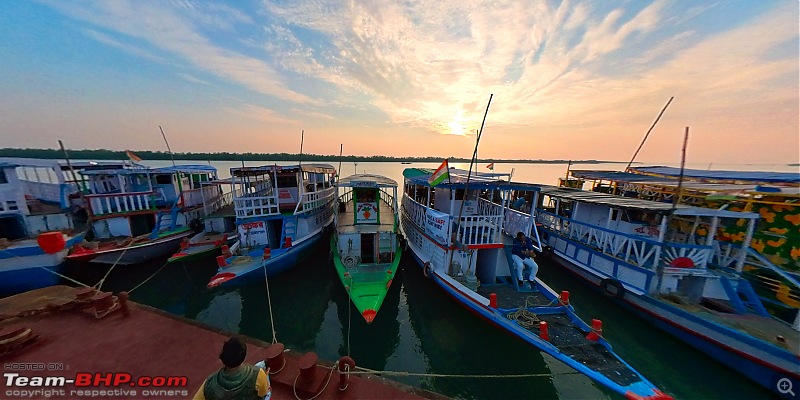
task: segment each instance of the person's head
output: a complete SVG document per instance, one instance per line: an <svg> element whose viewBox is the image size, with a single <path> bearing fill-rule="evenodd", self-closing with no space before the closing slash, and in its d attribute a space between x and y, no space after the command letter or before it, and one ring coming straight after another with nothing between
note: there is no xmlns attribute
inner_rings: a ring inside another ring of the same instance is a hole
<svg viewBox="0 0 800 400"><path fill-rule="evenodd" d="M246 356L246 346L239 338L230 338L223 346L219 358L227 368L235 368L242 364Z"/></svg>
<svg viewBox="0 0 800 400"><path fill-rule="evenodd" d="M522 232L518 232L516 236L516 239L520 241L524 241L525 239L525 234Z"/></svg>

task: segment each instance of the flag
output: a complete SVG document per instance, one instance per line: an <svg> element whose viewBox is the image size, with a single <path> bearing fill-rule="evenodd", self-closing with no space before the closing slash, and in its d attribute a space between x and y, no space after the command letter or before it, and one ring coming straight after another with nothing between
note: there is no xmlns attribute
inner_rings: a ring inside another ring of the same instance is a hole
<svg viewBox="0 0 800 400"><path fill-rule="evenodd" d="M449 168L448 163L446 158L443 162L436 170L428 179L429 185L433 187L439 184L444 180L449 178Z"/></svg>
<svg viewBox="0 0 800 400"><path fill-rule="evenodd" d="M132 152L128 150L125 151L125 152L128 158L133 162L139 162L143 160Z"/></svg>
<svg viewBox="0 0 800 400"><path fill-rule="evenodd" d="M493 162L487 165L486 164L486 168L490 170L494 170L494 164Z"/></svg>

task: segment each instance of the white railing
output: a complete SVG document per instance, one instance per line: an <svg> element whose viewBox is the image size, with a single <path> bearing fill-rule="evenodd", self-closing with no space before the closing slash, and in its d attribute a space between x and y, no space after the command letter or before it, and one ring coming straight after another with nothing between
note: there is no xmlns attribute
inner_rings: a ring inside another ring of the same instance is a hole
<svg viewBox="0 0 800 400"><path fill-rule="evenodd" d="M700 245L678 244L664 244L664 253L662 258L668 265L671 261L682 257L691 259L694 264L694 268L706 268L712 259L714 251L713 246Z"/></svg>
<svg viewBox="0 0 800 400"><path fill-rule="evenodd" d="M528 235L531 233L531 215L512 209L506 209L504 225L503 229L509 236L516 236L517 232L522 232Z"/></svg>
<svg viewBox="0 0 800 400"><path fill-rule="evenodd" d="M584 223L539 210L537 214L537 220L547 229L570 239L590 246L606 254L622 260L630 264L649 269L653 269L659 260L656 260L660 246L658 242L639 236L631 235ZM681 247L694 245L672 245L677 249Z"/></svg>
<svg viewBox="0 0 800 400"><path fill-rule="evenodd" d="M136 192L116 194L104 194L86 195L85 197L89 205L89 210L93 216L102 216L106 215L142 211L155 209L154 192Z"/></svg>
<svg viewBox="0 0 800 400"><path fill-rule="evenodd" d="M500 224L502 220L502 215L497 215L489 216L480 215L476 216L462 216L458 228L458 241L467 245L476 245L500 243Z"/></svg>
<svg viewBox="0 0 800 400"><path fill-rule="evenodd" d="M212 198L204 200L204 212L206 216L209 215L218 210L233 203L234 196L233 192L226 192L228 193L223 193Z"/></svg>
<svg viewBox="0 0 800 400"><path fill-rule="evenodd" d="M393 212L395 212L394 207L394 198L391 193L387 193L389 192L381 188L381 190L379 190L380 199L391 208Z"/></svg>
<svg viewBox="0 0 800 400"><path fill-rule="evenodd" d="M336 187L329 187L331 188L324 189L320 191L304 193L301 198L301 201L295 211L296 215L314 211L329 204L333 199L336 193Z"/></svg>
<svg viewBox="0 0 800 400"><path fill-rule="evenodd" d="M499 215L503 215L503 209L502 205L497 204L488 200L482 198L478 200L478 208L479 214L484 215L492 216Z"/></svg>
<svg viewBox="0 0 800 400"><path fill-rule="evenodd" d="M260 216L276 215L280 214L277 196L253 196L251 197L237 197L233 199L235 212L237 218L246 218Z"/></svg>
<svg viewBox="0 0 800 400"><path fill-rule="evenodd" d="M352 190L348 190L340 196L338 201L341 203L348 203L352 201L353 192Z"/></svg>
<svg viewBox="0 0 800 400"><path fill-rule="evenodd" d="M404 211L418 227L424 228L426 219L425 214L426 208L419 203L413 200L408 196L404 194L403 201L403 207Z"/></svg>
<svg viewBox="0 0 800 400"><path fill-rule="evenodd" d="M209 185L203 187L194 189L184 190L183 193L183 202L184 207L190 207L200 205L204 203L204 199L210 199L219 196L220 188L216 186L207 186Z"/></svg>
<svg viewBox="0 0 800 400"><path fill-rule="evenodd" d="M26 193L38 200L58 204L63 208L69 207L69 203L67 198L70 185L58 183L37 182L31 181L22 181L24 182Z"/></svg>

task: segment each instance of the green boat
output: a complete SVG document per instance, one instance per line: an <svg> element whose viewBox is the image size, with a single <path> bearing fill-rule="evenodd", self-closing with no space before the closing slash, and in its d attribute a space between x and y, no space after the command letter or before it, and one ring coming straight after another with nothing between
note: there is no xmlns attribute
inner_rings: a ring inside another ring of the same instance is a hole
<svg viewBox="0 0 800 400"><path fill-rule="evenodd" d="M352 301L367 323L372 323L391 285L397 271L402 252L398 232L397 182L384 176L368 174L357 174L340 179L337 184L340 195L337 202L335 224L336 228L331 240L331 248L335 255L333 259L339 277Z"/></svg>

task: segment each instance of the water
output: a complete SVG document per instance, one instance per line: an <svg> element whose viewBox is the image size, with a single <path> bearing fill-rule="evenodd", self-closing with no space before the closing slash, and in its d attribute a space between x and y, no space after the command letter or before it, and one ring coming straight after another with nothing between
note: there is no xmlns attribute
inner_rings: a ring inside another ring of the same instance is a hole
<svg viewBox="0 0 800 400"><path fill-rule="evenodd" d="M323 240L309 259L283 274L269 280L269 299L264 281L229 289L208 290L204 287L217 268L214 259L167 266L131 294L134 300L229 331L237 332L269 342L273 337L270 309L277 339L291 349L299 352L314 351L323 359L333 361L348 353L359 366L379 370L445 374L548 374L544 377L503 378L391 377L398 381L461 399L577 399L622 398L529 345L500 331L462 308L422 275L421 269L410 256L402 258L401 269L373 324L367 325L351 304L330 262L327 241ZM718 399L746 399L769 398L770 394L737 373L639 319L541 257L539 276L557 291L570 290L572 303L583 320L603 319L604 335L612 344L616 352L662 390L678 398ZM514 180L554 184L567 168L561 164L496 164L495 172L515 170ZM111 273L103 287L107 291L129 290L158 271L165 261L158 260L148 264L134 267L120 266ZM342 176L358 171L386 175L402 183L402 170L410 166L397 163L348 163L341 166ZM797 167L779 166L718 165L714 169L794 171ZM70 273L82 279L96 280L103 270L70 265ZM211 162L219 169L221 178L229 176L228 168L242 165L237 162ZM622 169L623 165L601 164L597 165L573 165L575 169ZM413 166L436 167L433 163ZM468 165L452 164L460 168Z"/></svg>

